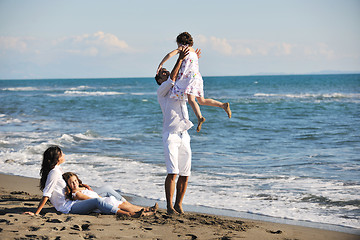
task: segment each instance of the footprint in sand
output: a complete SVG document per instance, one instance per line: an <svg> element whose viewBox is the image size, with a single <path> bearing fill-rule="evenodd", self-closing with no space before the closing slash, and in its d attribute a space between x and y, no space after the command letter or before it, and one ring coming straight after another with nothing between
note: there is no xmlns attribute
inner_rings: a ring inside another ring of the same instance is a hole
<svg viewBox="0 0 360 240"><path fill-rule="evenodd" d="M62 223L62 221L58 219L49 219L45 222L56 223Z"/></svg>
<svg viewBox="0 0 360 240"><path fill-rule="evenodd" d="M10 194L19 195L31 195L29 193L22 191L12 191L14 192L10 192Z"/></svg>
<svg viewBox="0 0 360 240"><path fill-rule="evenodd" d="M29 231L37 231L41 228L39 227L31 227L33 226L29 227Z"/></svg>
<svg viewBox="0 0 360 240"><path fill-rule="evenodd" d="M282 231L280 230L275 231L269 230L265 230L269 233L274 234L282 234Z"/></svg>
<svg viewBox="0 0 360 240"><path fill-rule="evenodd" d="M186 234L187 237L192 237L189 239L194 240L198 238L196 235L192 234Z"/></svg>

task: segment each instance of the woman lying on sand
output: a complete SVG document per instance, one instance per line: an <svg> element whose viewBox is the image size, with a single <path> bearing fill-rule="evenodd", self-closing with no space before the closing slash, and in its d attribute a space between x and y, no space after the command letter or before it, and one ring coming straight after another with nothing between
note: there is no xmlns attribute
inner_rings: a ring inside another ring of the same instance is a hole
<svg viewBox="0 0 360 240"><path fill-rule="evenodd" d="M100 210L101 213L122 215L136 217L154 214L157 208L157 203L153 208L142 209L141 207L133 205L129 203L126 204L128 207L121 210L116 206L110 204L105 201L104 198L93 198L85 200L76 200L74 201L66 198L64 191L67 185L62 176L63 174L60 164L65 163L65 155L57 145L50 147L44 152L42 166L40 172L41 177L40 182L40 188L43 192L43 196L35 213L31 212L25 212L25 214L38 215L41 211L48 200L52 203L56 210L66 214L68 213L77 214L87 214L96 210ZM116 193L119 201L126 201L122 196ZM92 189L88 186L84 185L88 189Z"/></svg>

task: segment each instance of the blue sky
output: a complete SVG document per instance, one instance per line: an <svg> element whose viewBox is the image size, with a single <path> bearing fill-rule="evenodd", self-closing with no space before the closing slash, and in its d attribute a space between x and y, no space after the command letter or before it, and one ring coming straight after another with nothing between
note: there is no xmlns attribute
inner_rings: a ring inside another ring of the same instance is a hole
<svg viewBox="0 0 360 240"><path fill-rule="evenodd" d="M215 1L209 0L185 1L151 1L145 0L121 1L63 0L59 1L37 0L0 0L0 79L76 78L152 77L158 64L165 55L176 47L175 38L180 32L187 31L194 35L195 47L203 49L200 61L200 70L203 76L217 76L267 74L303 74L327 71L360 72L360 0L354 0L254 0L250 1L234 0ZM171 68L176 59L172 59L164 66Z"/></svg>

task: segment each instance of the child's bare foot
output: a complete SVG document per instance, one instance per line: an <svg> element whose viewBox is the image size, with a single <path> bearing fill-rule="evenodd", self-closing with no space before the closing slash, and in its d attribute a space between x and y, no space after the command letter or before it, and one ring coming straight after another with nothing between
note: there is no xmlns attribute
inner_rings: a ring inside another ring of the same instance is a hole
<svg viewBox="0 0 360 240"><path fill-rule="evenodd" d="M202 124L207 120L203 117L202 116L198 122L197 131L198 132L200 132Z"/></svg>
<svg viewBox="0 0 360 240"><path fill-rule="evenodd" d="M228 103L224 103L223 107L222 107L226 112L229 118L231 118L232 113L230 109L230 104Z"/></svg>
<svg viewBox="0 0 360 240"><path fill-rule="evenodd" d="M184 214L184 212L181 206L175 205L174 208L179 214Z"/></svg>

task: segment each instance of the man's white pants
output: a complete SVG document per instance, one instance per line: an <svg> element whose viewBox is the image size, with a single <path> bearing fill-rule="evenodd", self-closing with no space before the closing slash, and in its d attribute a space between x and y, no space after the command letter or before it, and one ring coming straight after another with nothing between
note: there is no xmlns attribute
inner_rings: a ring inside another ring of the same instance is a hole
<svg viewBox="0 0 360 240"><path fill-rule="evenodd" d="M190 176L191 170L191 153L190 140L190 136L187 131L177 133L164 133L163 136L164 152L166 165L168 174L177 174L181 176Z"/></svg>

